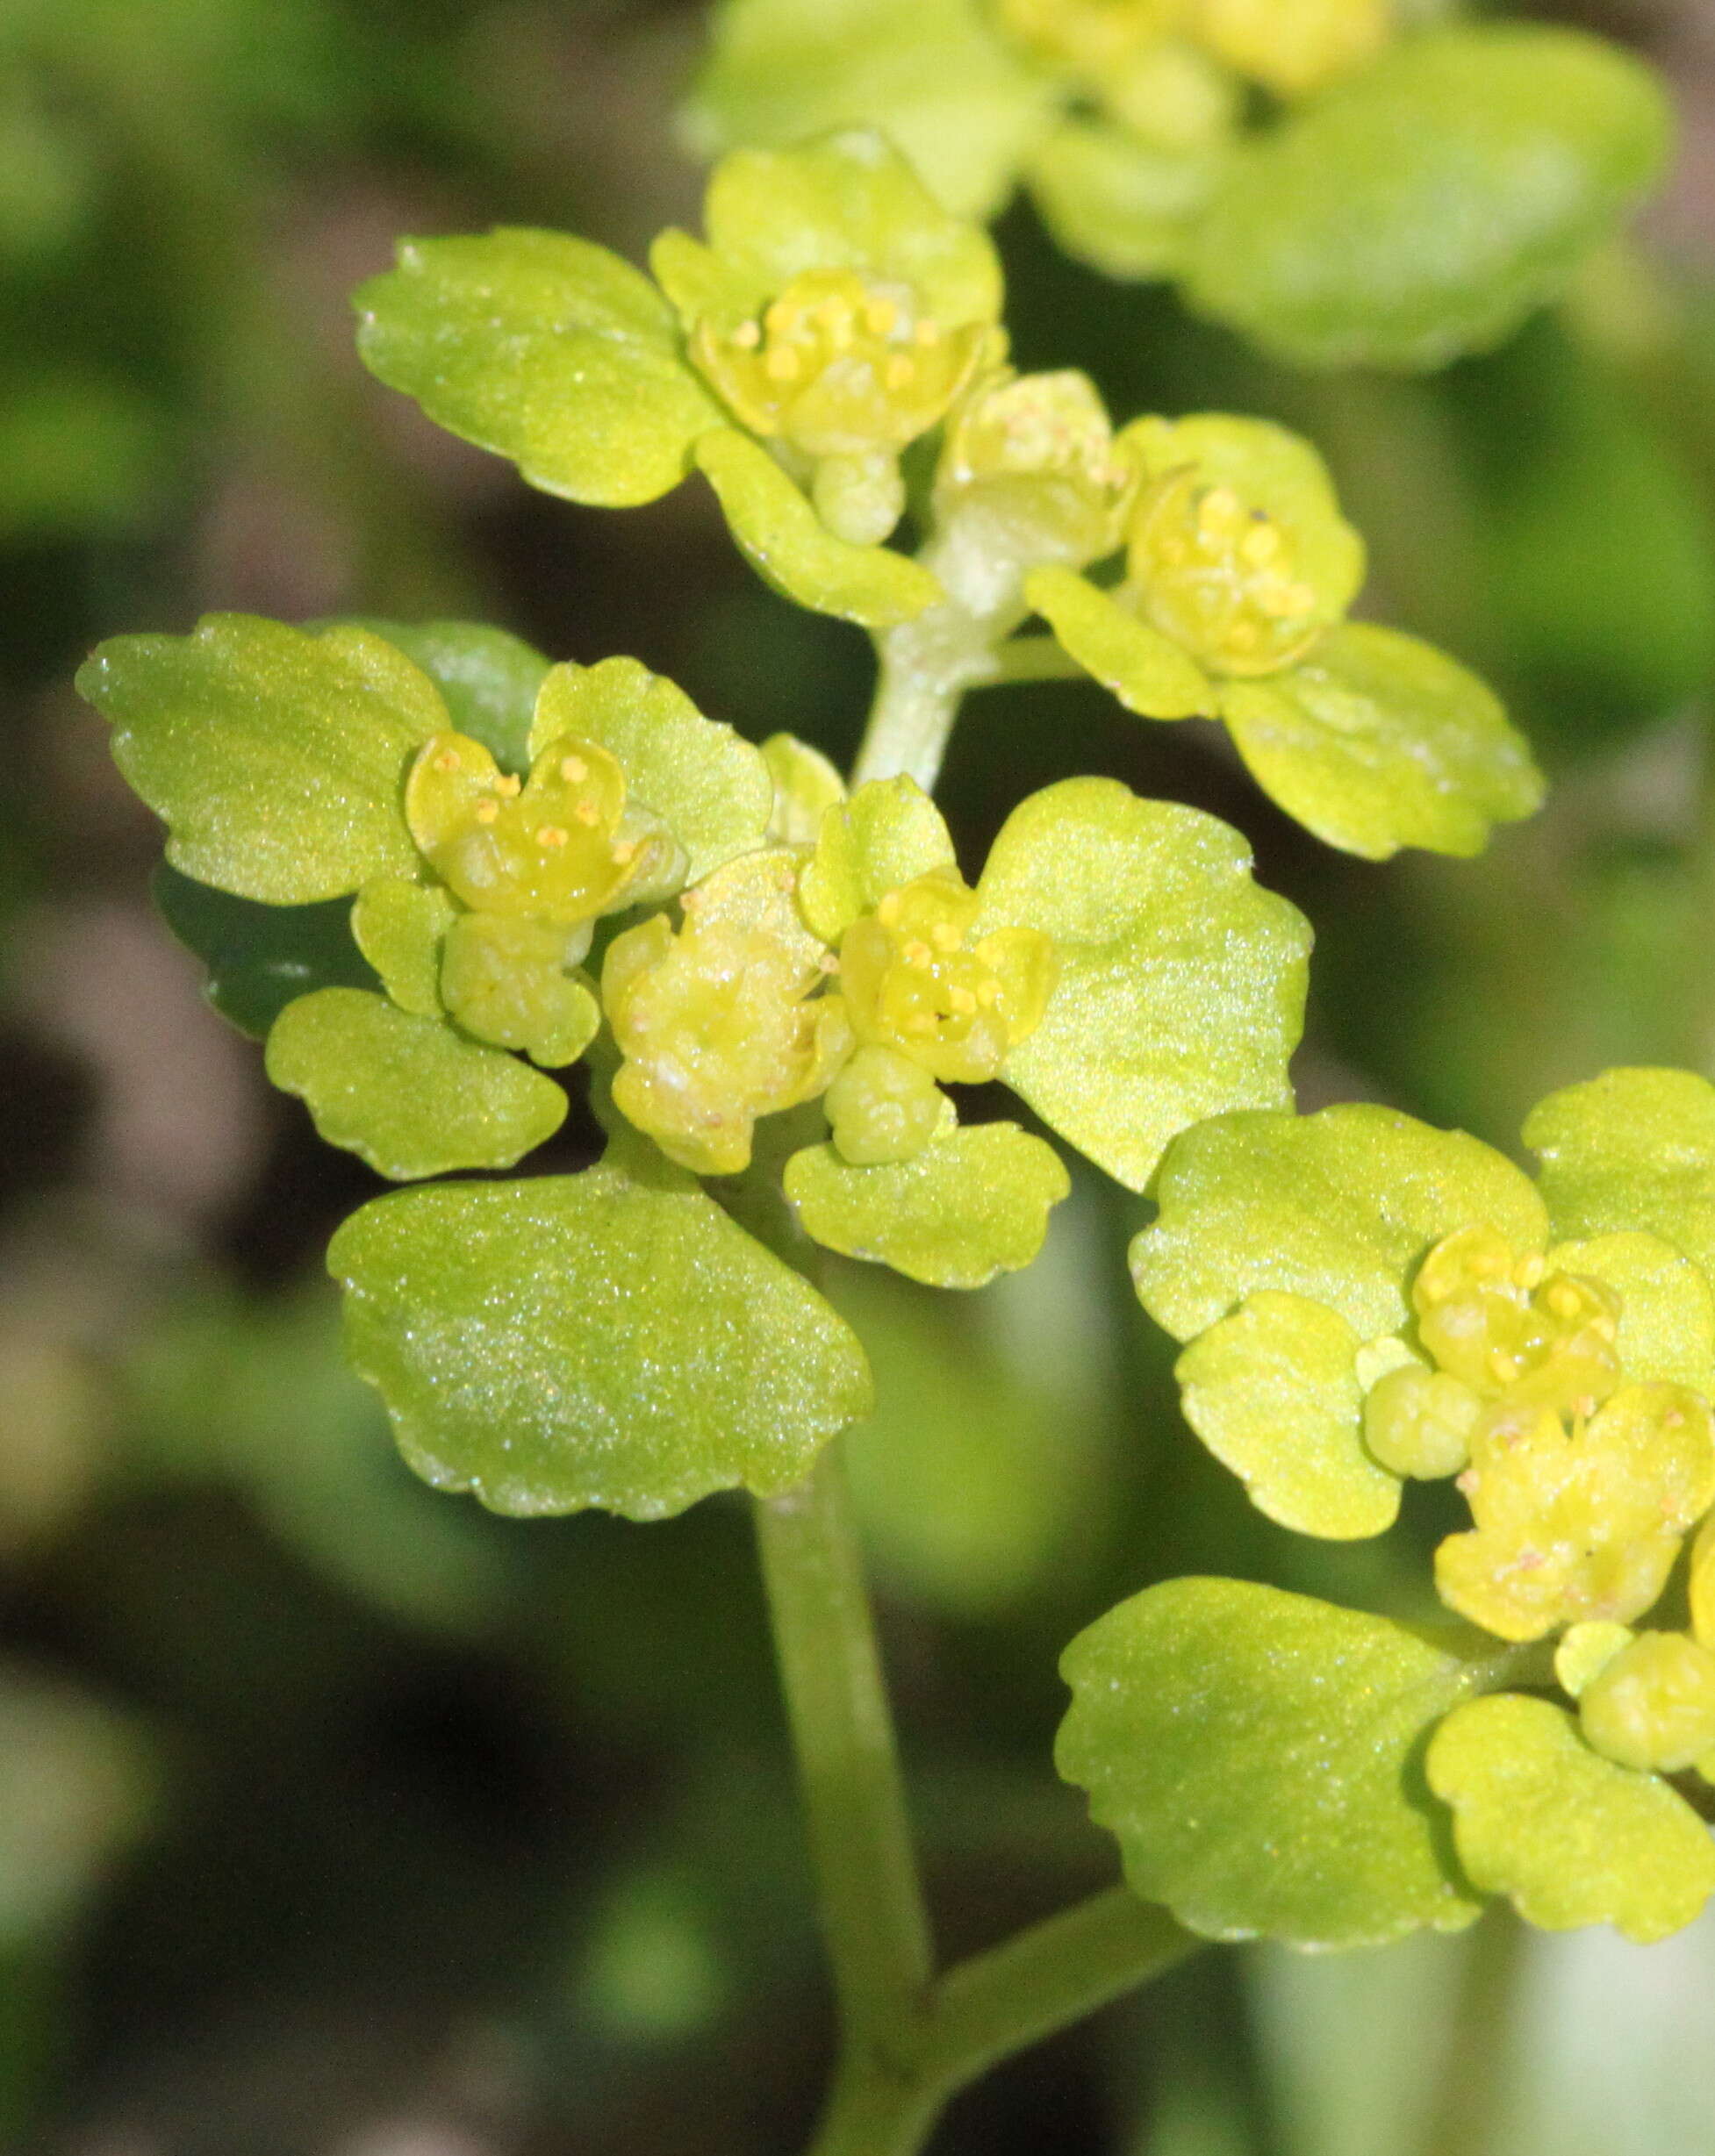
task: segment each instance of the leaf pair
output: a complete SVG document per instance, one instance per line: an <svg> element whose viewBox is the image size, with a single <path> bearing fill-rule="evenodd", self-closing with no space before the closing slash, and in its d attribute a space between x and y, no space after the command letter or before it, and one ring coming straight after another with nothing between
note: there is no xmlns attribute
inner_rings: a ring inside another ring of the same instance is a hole
<svg viewBox="0 0 1715 2156"><path fill-rule="evenodd" d="M1140 466L1142 491L1130 513L1124 581L1112 591L1062 566L1040 567L1025 579L1024 593L1066 651L1136 714L1154 720L1218 715L1257 781L1288 813L1327 842L1369 858L1384 858L1405 844L1460 856L1480 851L1494 822L1525 816L1539 805L1542 786L1526 747L1485 684L1432 646L1396 631L1344 620L1364 577L1363 543L1340 515L1326 469L1307 441L1268 422L1209 413L1174 422L1145 419L1122 431L1118 447Z"/></svg>
<svg viewBox="0 0 1715 2156"><path fill-rule="evenodd" d="M565 735L595 744L625 770L633 795L670 824L694 876L762 840L773 791L758 751L697 713L678 690L629 660L556 669L499 633L445 623L418 631L339 626L313 634L244 616L212 616L190 637L133 636L104 644L78 677L81 690L112 722L114 755L130 782L169 826L169 919L214 965L215 1001L268 1039L270 1076L307 1100L324 1135L396 1178L512 1164L560 1126L567 1104L557 1085L454 1023L443 994L450 931L482 917L459 912L414 839L404 803L405 772L427 742L462 724L501 761L527 768ZM542 1060L570 1060L594 1033L595 1005L587 989L550 967L565 1006Z"/></svg>
<svg viewBox="0 0 1715 2156"><path fill-rule="evenodd" d="M656 283L605 248L570 236L526 229L403 243L397 267L358 293L360 354L382 381L414 397L441 426L513 461L530 483L582 504L623 507L654 500L699 469L714 489L736 539L762 576L799 604L878 628L913 618L941 596L927 569L877 543L855 542L841 508L868 476L885 508L863 539L886 539L903 506L890 481L900 448L936 422L990 349L1001 301L999 264L984 234L939 207L902 159L874 135L850 132L788 153L745 152L721 161L704 207L707 244L670 229L652 250Z"/></svg>
<svg viewBox="0 0 1715 2156"><path fill-rule="evenodd" d="M1220 1116L1173 1141L1159 1176L1159 1217L1133 1244L1133 1275L1146 1308L1188 1345L1179 1365L1188 1419L1270 1515L1302 1531L1338 1537L1380 1532L1398 1509L1398 1479L1367 1442L1366 1404L1432 1352L1422 1260L1434 1248L1439 1292L1467 1281L1460 1342L1490 1296L1521 1353L1465 1365L1503 1419L1510 1387L1539 1401L1562 1367L1582 1392L1591 1339L1612 1341L1615 1436L1604 1440L1599 1388L1567 1429L1500 1422L1497 1452L1478 1455L1466 1482L1479 1518L1493 1478L1528 1471L1541 1443L1555 1504L1597 1508L1581 1525L1543 1529L1507 1566L1523 1582L1583 1551L1601 1563L1605 1444L1631 1443L1633 1465L1612 1495L1647 1528L1676 1529L1632 1610L1655 1599L1678 1537L1715 1491L1707 1400L1715 1386L1715 1086L1687 1072L1621 1070L1549 1097L1529 1118L1525 1135L1544 1162L1539 1185L1483 1145L1376 1107L1341 1107L1301 1120L1270 1114ZM1593 1719L1607 1661L1631 1651L1625 1624L1579 1623L1567 1635L1555 1666L1583 1715L1503 1688L1546 1678L1544 1651L1454 1633L1443 1651L1388 1622L1235 1583L1183 1581L1136 1597L1074 1644L1066 1665L1077 1699L1062 1739L1062 1764L1121 1837L1133 1882L1203 1930L1347 1945L1466 1920L1472 1889L1508 1894L1529 1919L1550 1928L1607 1921L1645 1940L1688 1923L1715 1887L1715 1848L1697 1814L1647 1761L1694 1756L1648 1734L1652 1713L1697 1730L1672 1688L1707 1650L1715 1607L1694 1600L1695 1637L1640 1633L1631 1700ZM1663 1521L1643 1479L1658 1468L1684 1484L1686 1511ZM1271 1791L1245 1763L1252 1749L1287 1766ZM1456 1861L1437 1827L1432 1795L1451 1806ZM1553 1615L1506 1635L1526 1641L1554 1627ZM1698 1581L1711 1563L1706 1529L1692 1558ZM1193 1717L1215 1745L1191 1752ZM1501 1273L1503 1247L1520 1255L1517 1276Z"/></svg>

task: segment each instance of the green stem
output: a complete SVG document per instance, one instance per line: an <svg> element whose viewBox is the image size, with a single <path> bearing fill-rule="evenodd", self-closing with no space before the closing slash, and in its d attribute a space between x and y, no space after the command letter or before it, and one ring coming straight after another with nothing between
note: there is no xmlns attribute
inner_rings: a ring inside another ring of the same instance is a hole
<svg viewBox="0 0 1715 2156"><path fill-rule="evenodd" d="M812 1857L846 2045L859 2054L886 2052L918 2016L933 1970L932 1943L914 1859L893 1726L850 1510L842 1453L830 1444L805 1483L757 1506L761 1556L782 1681L803 1790Z"/></svg>
<svg viewBox="0 0 1715 2156"><path fill-rule="evenodd" d="M917 2156L952 2095L995 2063L1070 2024L1157 1976L1204 1944L1159 1909L1144 1904L1123 1887L1114 1887L1027 1930L1002 1945L955 1966L932 1990L904 2045L868 2059L849 2050L810 2156Z"/></svg>

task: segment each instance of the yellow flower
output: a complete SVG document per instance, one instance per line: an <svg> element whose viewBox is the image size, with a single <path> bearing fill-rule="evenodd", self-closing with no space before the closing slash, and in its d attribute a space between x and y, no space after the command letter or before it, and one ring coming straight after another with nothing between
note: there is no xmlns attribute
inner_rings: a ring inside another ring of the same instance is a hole
<svg viewBox="0 0 1715 2156"><path fill-rule="evenodd" d="M602 969L602 999L623 1062L614 1083L614 1100L627 1118L682 1165L704 1174L736 1174L750 1164L756 1121L824 1092L851 1047L851 1030L840 997L814 994L827 982L830 961L824 946L802 926L792 899L797 855L786 848L743 856L683 895L684 924L678 933L659 914L614 940Z"/></svg>
<svg viewBox="0 0 1715 2156"><path fill-rule="evenodd" d="M970 939L979 901L953 869L934 870L883 897L874 913L852 922L841 941L840 966L843 992L858 1042L894 1050L939 1082L980 1083L995 1078L1012 1047L1027 1038L1039 1023L1058 977L1058 960L1049 938L1032 928L1006 928L972 942Z"/></svg>

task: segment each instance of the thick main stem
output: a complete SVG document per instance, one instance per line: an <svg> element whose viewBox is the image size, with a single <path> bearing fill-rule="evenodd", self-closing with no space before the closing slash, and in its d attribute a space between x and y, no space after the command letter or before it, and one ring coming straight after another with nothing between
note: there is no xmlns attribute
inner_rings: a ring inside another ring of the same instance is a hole
<svg viewBox="0 0 1715 2156"><path fill-rule="evenodd" d="M916 1872L889 1707L849 1502L843 1456L836 1443L827 1447L804 1484L757 1507L760 1549L782 1682L804 1794L808 1835L845 2041L858 2054L886 2053L920 2013L933 1968L932 1942Z"/></svg>

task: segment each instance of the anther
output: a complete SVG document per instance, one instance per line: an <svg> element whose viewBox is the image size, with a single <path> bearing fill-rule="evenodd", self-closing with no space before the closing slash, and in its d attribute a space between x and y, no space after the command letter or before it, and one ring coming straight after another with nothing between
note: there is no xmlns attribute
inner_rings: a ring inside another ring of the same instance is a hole
<svg viewBox="0 0 1715 2156"><path fill-rule="evenodd" d="M865 326L877 338L886 338L891 335L898 323L899 311L894 302L884 297L871 300L864 308Z"/></svg>
<svg viewBox="0 0 1715 2156"><path fill-rule="evenodd" d="M457 751L448 748L438 753L433 760L433 768L446 772L456 771L461 768L461 760Z"/></svg>
<svg viewBox="0 0 1715 2156"><path fill-rule="evenodd" d="M944 921L934 924L930 931L930 940L936 949L944 954L951 954L959 949L963 940L958 930L951 923Z"/></svg>
<svg viewBox="0 0 1715 2156"><path fill-rule="evenodd" d="M973 1014L978 1007L977 998L972 991L962 986L955 985L949 991L949 1002L953 1012L959 1016L968 1016Z"/></svg>
<svg viewBox="0 0 1715 2156"><path fill-rule="evenodd" d="M890 359L885 371L885 387L891 391L896 391L908 387L915 376L915 364L908 355L901 355Z"/></svg>
<svg viewBox="0 0 1715 2156"><path fill-rule="evenodd" d="M891 928L897 924L901 909L901 899L897 892L890 892L882 899L877 909L877 917L882 926Z"/></svg>
<svg viewBox="0 0 1715 2156"><path fill-rule="evenodd" d="M537 843L545 849L555 850L563 848L569 842L570 834L566 829L559 826L545 825L539 827L535 834Z"/></svg>
<svg viewBox="0 0 1715 2156"><path fill-rule="evenodd" d="M914 938L904 945L902 954L905 963L916 970L929 969L933 963L933 955L929 944L920 939Z"/></svg>
<svg viewBox="0 0 1715 2156"><path fill-rule="evenodd" d="M628 864L635 857L638 849L636 841L622 841L614 843L611 849L612 858L616 864L622 866Z"/></svg>
<svg viewBox="0 0 1715 2156"><path fill-rule="evenodd" d="M503 774L495 781L494 789L496 793L506 799L516 798L521 791L521 780L514 774Z"/></svg>
<svg viewBox="0 0 1715 2156"><path fill-rule="evenodd" d="M473 813L477 821L484 825L492 825L498 819L500 812L499 803L492 799L484 799L476 804Z"/></svg>
<svg viewBox="0 0 1715 2156"><path fill-rule="evenodd" d="M576 804L572 812L576 820L587 827L593 827L599 820L599 810L593 801L584 799Z"/></svg>
<svg viewBox="0 0 1715 2156"><path fill-rule="evenodd" d="M570 783L576 784L583 782L589 776L589 768L584 759L570 754L560 762L559 770L561 777Z"/></svg>
<svg viewBox="0 0 1715 2156"><path fill-rule="evenodd" d="M786 346L779 346L771 349L764 363L764 370L768 378L780 383L796 380L800 372L800 359L795 349Z"/></svg>
<svg viewBox="0 0 1715 2156"><path fill-rule="evenodd" d="M742 350L753 351L761 345L763 334L761 327L756 320L745 320L731 333L730 342Z"/></svg>
<svg viewBox="0 0 1715 2156"><path fill-rule="evenodd" d="M913 341L919 347L926 349L933 347L940 341L941 331L938 324L931 319L925 319L917 323L913 331Z"/></svg>

